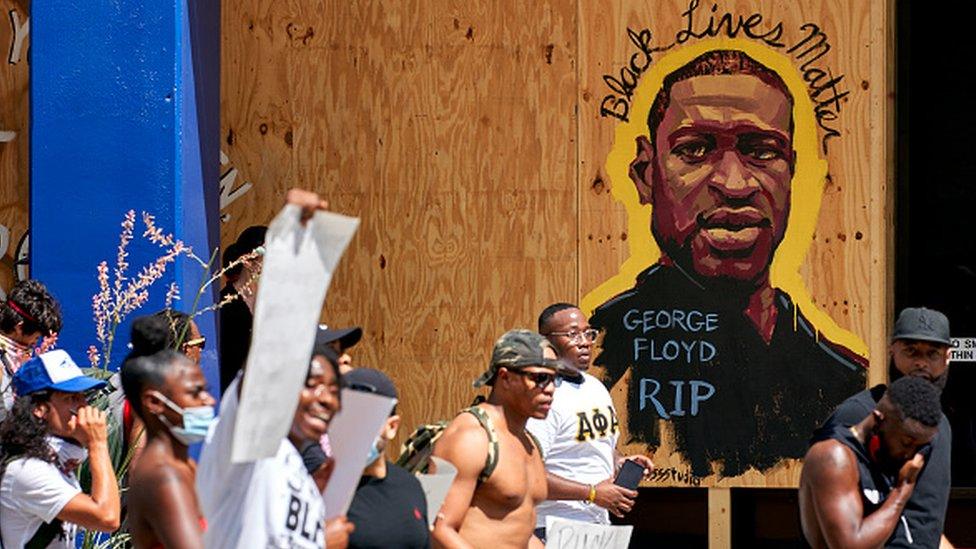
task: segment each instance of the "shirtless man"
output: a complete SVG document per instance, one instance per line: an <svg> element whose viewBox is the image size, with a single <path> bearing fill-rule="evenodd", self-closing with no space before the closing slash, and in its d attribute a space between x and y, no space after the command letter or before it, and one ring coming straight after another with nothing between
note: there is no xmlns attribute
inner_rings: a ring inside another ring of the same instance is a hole
<svg viewBox="0 0 976 549"><path fill-rule="evenodd" d="M495 344L488 370L474 382L474 387L491 386L487 401L476 407L486 414L496 440L497 463L490 475L484 475L491 446L489 434L474 413L462 413L452 421L436 444L433 454L454 464L458 472L437 517L432 536L437 545L450 548L486 547L501 548L542 547L542 543L533 535L535 524L535 506L547 498L546 474L538 445L524 428L529 418L544 419L548 414L556 384L561 381L556 372L574 375L573 369L560 362L551 343L539 334L526 330L513 330L503 335Z"/></svg>
<svg viewBox="0 0 976 549"><path fill-rule="evenodd" d="M121 371L122 383L128 400L145 425L147 440L140 458L134 465L129 478L128 520L134 546L138 548L202 548L205 523L194 489L196 464L188 455L188 445L203 441L214 418L214 398L208 393L204 376L199 366L189 358L171 349L166 349L154 355L134 358L124 364Z"/></svg>
<svg viewBox="0 0 976 549"><path fill-rule="evenodd" d="M939 391L932 383L916 377L904 377L891 384L872 412L855 426L838 425L829 433L820 433L806 455L801 475L799 497L802 530L807 541L815 548L827 547L851 549L881 547L891 536L904 535L906 521L902 513L915 487L915 481L923 465L929 442L935 437L941 417Z"/></svg>

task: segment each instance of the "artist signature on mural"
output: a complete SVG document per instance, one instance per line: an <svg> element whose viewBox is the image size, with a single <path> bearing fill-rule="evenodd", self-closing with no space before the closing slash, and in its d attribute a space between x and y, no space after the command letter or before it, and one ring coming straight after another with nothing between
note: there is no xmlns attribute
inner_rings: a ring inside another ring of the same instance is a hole
<svg viewBox="0 0 976 549"><path fill-rule="evenodd" d="M612 93L607 94L600 103L600 116L629 121L633 95L640 77L651 66L653 53L665 51L694 39L745 37L760 41L772 48L783 49L801 64L799 70L808 87L808 92L815 105L816 124L823 130L822 147L826 153L828 139L842 135L834 124L850 92L840 88L845 75L837 75L828 67L821 64L822 59L831 49L828 37L816 23L806 23L798 27L803 37L791 43L783 42L784 26L782 22L771 23L759 13L752 13L746 16L726 12L719 15L718 4L712 4L707 21L701 21L698 15L701 0L691 0L682 15L686 26L676 33L672 42L662 46L652 46L652 32L646 28L638 31L628 28L626 33L637 50L631 57L628 64L620 69L618 74L604 75L603 79Z"/></svg>
<svg viewBox="0 0 976 549"><path fill-rule="evenodd" d="M664 468L656 467L651 473L649 480L652 482L675 482L697 487L701 485L702 478L693 474L689 470L681 471L673 467Z"/></svg>

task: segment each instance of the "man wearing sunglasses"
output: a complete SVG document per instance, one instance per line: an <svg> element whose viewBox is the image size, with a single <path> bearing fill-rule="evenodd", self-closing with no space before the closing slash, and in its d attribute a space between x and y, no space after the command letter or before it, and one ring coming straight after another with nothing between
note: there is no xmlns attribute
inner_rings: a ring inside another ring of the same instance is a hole
<svg viewBox="0 0 976 549"><path fill-rule="evenodd" d="M436 444L433 455L451 462L458 472L437 517L432 534L437 545L445 547L542 547L542 543L533 534L535 523L535 506L547 497L546 477L539 444L524 427L530 418L545 419L552 405L555 387L560 381L559 374L576 377L578 371L558 359L553 345L540 334L526 330L511 330L495 342L488 370L473 383L475 387L490 386L491 391L486 401L473 408L472 413L461 413L450 423Z"/></svg>
<svg viewBox="0 0 976 549"><path fill-rule="evenodd" d="M597 333L577 306L567 303L556 303L543 310L538 321L540 333L546 336L562 358L580 370L579 376L565 380L555 391L553 408L544 420L530 419L526 427L539 441L545 460L548 491L548 499L537 507L536 536L545 541L546 516L598 524L610 524L608 511L619 517L630 511L638 492L614 484L615 473L627 458L643 465L645 477L651 473L654 465L647 456L638 455L625 458L618 455L616 448L619 435L619 421L608 390L600 381L587 373L590 363L590 351Z"/></svg>

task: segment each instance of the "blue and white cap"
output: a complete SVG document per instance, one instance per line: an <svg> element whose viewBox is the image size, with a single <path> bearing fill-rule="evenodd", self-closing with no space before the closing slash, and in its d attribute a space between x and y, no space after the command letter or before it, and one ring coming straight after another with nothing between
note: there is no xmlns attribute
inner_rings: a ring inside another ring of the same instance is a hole
<svg viewBox="0 0 976 549"><path fill-rule="evenodd" d="M46 390L52 390L71 393L85 392L105 386L106 382L84 375L80 369L65 350L56 349L34 357L23 364L13 377L13 386L18 396L23 396Z"/></svg>

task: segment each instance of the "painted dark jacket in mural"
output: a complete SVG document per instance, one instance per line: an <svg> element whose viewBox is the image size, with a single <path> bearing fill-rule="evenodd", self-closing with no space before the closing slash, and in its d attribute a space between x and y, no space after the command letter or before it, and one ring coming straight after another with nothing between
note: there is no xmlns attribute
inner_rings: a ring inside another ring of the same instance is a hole
<svg viewBox="0 0 976 549"><path fill-rule="evenodd" d="M745 301L723 292L708 291L676 267L656 264L639 275L635 287L598 307L589 322L603 333L601 350L593 364L605 369L604 383L610 388L630 369L627 422L630 439L656 447L662 442L658 419L667 419L674 427L676 448L685 456L695 476L709 476L713 460L722 462L721 476L738 476L751 466L763 472L785 458L803 458L812 432L829 416L836 405L866 386L866 362L849 351L822 338L785 293L776 289L775 304L778 313L771 341L767 344L744 313Z"/></svg>

